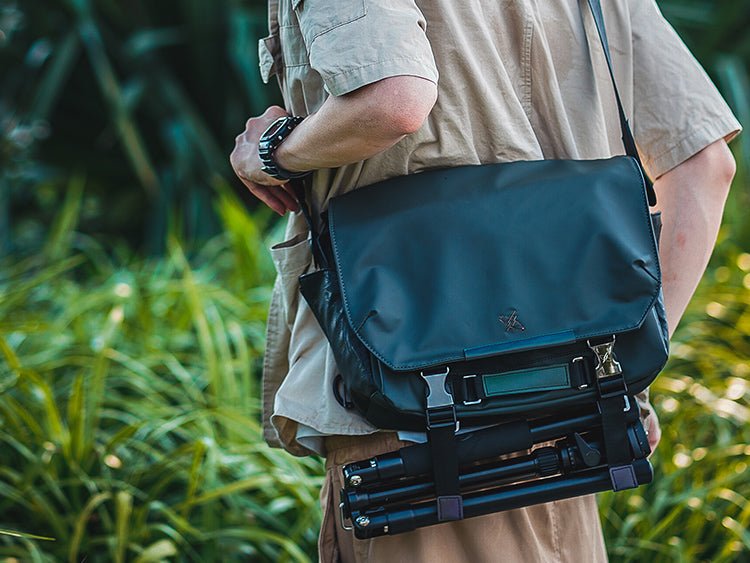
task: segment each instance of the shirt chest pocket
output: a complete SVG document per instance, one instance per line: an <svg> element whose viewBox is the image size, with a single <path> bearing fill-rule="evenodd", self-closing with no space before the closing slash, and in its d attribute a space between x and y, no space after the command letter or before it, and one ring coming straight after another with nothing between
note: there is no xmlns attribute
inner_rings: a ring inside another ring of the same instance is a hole
<svg viewBox="0 0 750 563"><path fill-rule="evenodd" d="M292 7L297 17L304 40L308 50L313 42L317 37L343 25L350 23L366 15L366 9L365 0L292 0Z"/></svg>

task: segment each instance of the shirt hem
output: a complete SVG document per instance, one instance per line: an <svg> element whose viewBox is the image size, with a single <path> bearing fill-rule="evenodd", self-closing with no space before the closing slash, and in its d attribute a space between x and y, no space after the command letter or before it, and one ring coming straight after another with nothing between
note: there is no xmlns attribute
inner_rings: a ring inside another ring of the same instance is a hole
<svg viewBox="0 0 750 563"><path fill-rule="evenodd" d="M742 126L733 118L725 118L699 128L693 132L673 142L671 147L654 158L644 160L644 166L649 172L652 179L657 179L711 144L721 139L726 139L728 143L741 132Z"/></svg>
<svg viewBox="0 0 750 563"><path fill-rule="evenodd" d="M408 75L423 78L435 83L438 81L438 73L436 69L427 67L419 60L408 58L395 58L361 66L338 73L324 75L325 86L332 95L337 96L345 94L367 85L386 78Z"/></svg>

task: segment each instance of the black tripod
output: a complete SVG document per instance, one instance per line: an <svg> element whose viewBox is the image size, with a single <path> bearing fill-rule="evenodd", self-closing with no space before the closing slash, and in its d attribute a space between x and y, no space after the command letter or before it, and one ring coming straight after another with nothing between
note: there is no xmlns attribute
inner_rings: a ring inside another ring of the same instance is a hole
<svg viewBox="0 0 750 563"><path fill-rule="evenodd" d="M627 411L627 452L606 456L601 414L597 413L576 416L512 422L458 435L456 439L456 459L445 463L457 462L459 469L458 481L465 518L612 489L633 487L652 481L652 469L647 457L650 450L636 407ZM344 466L345 487L341 492L342 521L350 519L356 537L361 539L404 532L444 521L440 517L434 477L431 445L427 443L403 448L397 451ZM633 463L614 467L607 462L608 457L622 459L625 454ZM553 445L540 445L555 440ZM627 475L616 474L626 469Z"/></svg>

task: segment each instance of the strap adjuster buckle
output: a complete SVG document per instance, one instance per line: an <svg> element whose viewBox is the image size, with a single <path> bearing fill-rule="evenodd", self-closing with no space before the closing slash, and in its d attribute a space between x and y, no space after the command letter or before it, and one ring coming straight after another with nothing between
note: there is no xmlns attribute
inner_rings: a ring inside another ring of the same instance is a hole
<svg viewBox="0 0 750 563"><path fill-rule="evenodd" d="M474 386L469 383L474 383L478 377L476 374L472 374L468 375L464 375L462 379L464 384L463 387L466 392L465 396L469 395L468 390ZM462 402L463 406L468 406L480 404L482 403L483 399L480 395L476 400L468 400L465 398Z"/></svg>

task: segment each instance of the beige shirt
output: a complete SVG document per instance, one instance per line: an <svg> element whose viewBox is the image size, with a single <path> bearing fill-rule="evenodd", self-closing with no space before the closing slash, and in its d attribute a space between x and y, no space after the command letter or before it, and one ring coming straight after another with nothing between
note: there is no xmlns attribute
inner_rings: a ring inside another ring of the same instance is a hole
<svg viewBox="0 0 750 563"><path fill-rule="evenodd" d="M270 36L260 42L261 72L265 80L276 74L289 112L304 116L317 110L328 95L340 95L386 77L413 74L438 83L438 101L422 128L383 153L361 163L315 173L312 199L316 210L324 209L330 197L384 179L437 167L549 158L601 158L624 153L610 79L592 17L584 0L529 0L269 0ZM700 66L660 14L653 0L611 0L602 3L617 83L647 173L655 179L716 140L733 137L741 127ZM336 367L323 335L298 290L297 277L312 268L306 228L300 215L290 216L286 241L271 250L278 272L269 313L263 389L266 440L301 455L318 448L313 440L300 445L303 434L368 434L376 430L357 415L340 407L330 391Z"/></svg>

